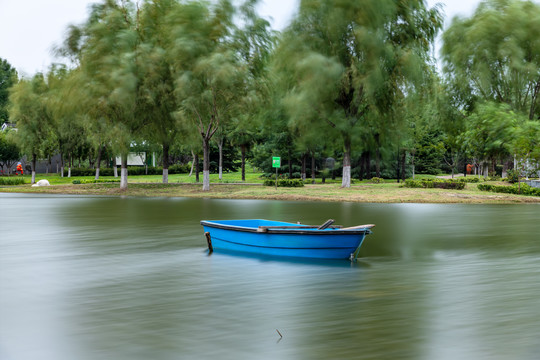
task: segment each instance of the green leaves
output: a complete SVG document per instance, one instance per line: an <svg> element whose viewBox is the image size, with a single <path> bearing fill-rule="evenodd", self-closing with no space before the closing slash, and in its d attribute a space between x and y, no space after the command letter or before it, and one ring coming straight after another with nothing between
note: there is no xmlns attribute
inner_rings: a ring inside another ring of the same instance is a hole
<svg viewBox="0 0 540 360"><path fill-rule="evenodd" d="M9 92L9 88L17 82L17 73L15 69L4 59L0 58L0 126L5 122L9 122L8 110L7 112Z"/></svg>
<svg viewBox="0 0 540 360"><path fill-rule="evenodd" d="M501 105L494 103L481 104L467 119L466 124L466 130L462 137L462 143L465 149L470 151L473 156L481 160L500 158L505 155L509 155L512 149L511 144L514 137L514 129L518 128L525 120L523 115L516 114L506 105Z"/></svg>
<svg viewBox="0 0 540 360"><path fill-rule="evenodd" d="M444 44L442 50L446 73L465 100L475 96L483 100L510 104L515 111L522 113L532 119L538 114L538 97L540 89L540 39L540 6L532 2L513 0L493 0L482 2L470 19L456 18L443 36Z"/></svg>

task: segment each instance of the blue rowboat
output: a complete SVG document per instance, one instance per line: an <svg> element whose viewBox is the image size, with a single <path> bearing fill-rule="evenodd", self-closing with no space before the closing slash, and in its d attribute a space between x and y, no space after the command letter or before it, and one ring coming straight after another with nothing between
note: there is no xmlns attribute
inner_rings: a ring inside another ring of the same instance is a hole
<svg viewBox="0 0 540 360"><path fill-rule="evenodd" d="M217 250L234 251L265 255L307 258L342 259L356 259L360 247L366 235L371 233L371 229L374 225L363 225L344 228L340 226L332 226L333 220L329 220L320 226L315 226L259 219L248 219L246 220L223 220L201 221L207 240L210 252Z"/></svg>

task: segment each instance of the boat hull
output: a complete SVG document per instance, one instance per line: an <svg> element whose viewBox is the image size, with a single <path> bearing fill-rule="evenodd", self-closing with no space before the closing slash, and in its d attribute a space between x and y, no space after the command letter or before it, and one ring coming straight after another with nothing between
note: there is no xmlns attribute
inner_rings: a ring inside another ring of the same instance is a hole
<svg viewBox="0 0 540 360"><path fill-rule="evenodd" d="M350 258L353 253L361 246L366 234L370 233L369 229L344 230L335 228L321 230L307 227L303 228L296 224L263 220L230 220L226 221L201 221L205 232L209 232L213 250L218 250L241 252L273 256L294 257L303 258L338 259ZM291 229L292 225L298 229Z"/></svg>

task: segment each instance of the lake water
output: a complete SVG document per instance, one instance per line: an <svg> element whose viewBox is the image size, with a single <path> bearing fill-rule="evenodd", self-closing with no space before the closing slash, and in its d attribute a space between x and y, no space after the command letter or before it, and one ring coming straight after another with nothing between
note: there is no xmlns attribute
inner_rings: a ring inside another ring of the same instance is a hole
<svg viewBox="0 0 540 360"><path fill-rule="evenodd" d="M170 198L125 198L0 194L0 360L174 359L539 359L540 349L540 205L484 205L374 204ZM261 218L319 224L330 218L345 226L375 222L374 234L366 238L357 263L342 261L286 261L215 253L208 257L200 219L232 219L236 218Z"/></svg>

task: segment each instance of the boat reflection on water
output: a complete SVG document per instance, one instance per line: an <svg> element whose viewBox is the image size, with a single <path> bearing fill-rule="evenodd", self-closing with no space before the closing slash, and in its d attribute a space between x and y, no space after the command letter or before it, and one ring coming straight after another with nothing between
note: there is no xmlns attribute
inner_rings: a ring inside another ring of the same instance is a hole
<svg viewBox="0 0 540 360"><path fill-rule="evenodd" d="M328 259L306 258L262 254L243 252L231 250L221 250L218 252L212 252L207 249L203 252L209 257L225 259L236 259L238 260L247 259L247 261L252 260L263 263L273 263L294 265L311 266L334 268L367 268L371 267L370 263L359 258L354 261L343 259Z"/></svg>

